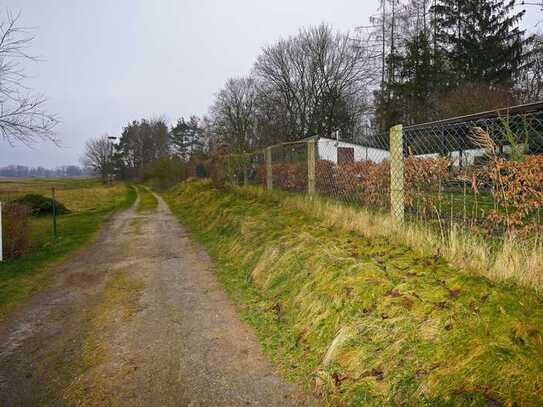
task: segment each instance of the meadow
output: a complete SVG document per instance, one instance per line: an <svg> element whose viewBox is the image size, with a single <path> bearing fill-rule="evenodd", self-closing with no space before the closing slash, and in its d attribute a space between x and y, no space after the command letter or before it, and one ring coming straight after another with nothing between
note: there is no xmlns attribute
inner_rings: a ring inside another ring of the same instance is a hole
<svg viewBox="0 0 543 407"><path fill-rule="evenodd" d="M63 259L67 255L91 242L102 223L116 211L129 206L135 201L137 194L134 188L121 183L115 183L111 186L105 186L95 179L89 178L79 179L56 179L0 180L0 201L8 202L29 193L37 193L51 198L54 187L56 199L69 209L71 213L57 217L57 238L53 234L53 216L32 216L29 221L30 247L24 255L16 259L0 262L0 319L6 316L8 312L35 292L46 286L52 266Z"/></svg>

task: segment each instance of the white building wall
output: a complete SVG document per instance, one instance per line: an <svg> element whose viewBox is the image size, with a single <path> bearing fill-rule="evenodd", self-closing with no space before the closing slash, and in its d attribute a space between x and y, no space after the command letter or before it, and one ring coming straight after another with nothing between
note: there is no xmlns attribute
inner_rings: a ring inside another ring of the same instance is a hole
<svg viewBox="0 0 543 407"><path fill-rule="evenodd" d="M338 147L347 148L353 148L354 152L354 161L372 161L376 163L379 163L389 158L389 152L385 150L377 149L371 147L367 147L351 143L339 141L339 142L332 139L320 138L318 141L318 155L320 160L327 160L337 164L338 162L337 153Z"/></svg>
<svg viewBox="0 0 543 407"><path fill-rule="evenodd" d="M474 164L476 157L483 157L485 154L485 150L481 149L471 149L462 151L462 166L469 166ZM452 151L449 155L452 165L456 166L460 166L460 151ZM415 158L430 159L435 159L439 158L439 154L436 153L432 154L426 154L416 155ZM506 146L505 150L508 148Z"/></svg>

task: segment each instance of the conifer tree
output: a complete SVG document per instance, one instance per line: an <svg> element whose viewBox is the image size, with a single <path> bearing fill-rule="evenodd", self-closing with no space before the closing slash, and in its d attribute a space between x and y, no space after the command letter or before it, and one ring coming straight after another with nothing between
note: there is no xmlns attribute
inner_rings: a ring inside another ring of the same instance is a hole
<svg viewBox="0 0 543 407"><path fill-rule="evenodd" d="M451 74L451 81L450 86L454 87L474 82L491 86L511 86L513 79L524 63L524 48L531 41L532 37L525 38L525 31L519 28L519 24L526 11L516 11L516 0L438 0L432 10L436 19L437 31L437 40L446 54Z"/></svg>

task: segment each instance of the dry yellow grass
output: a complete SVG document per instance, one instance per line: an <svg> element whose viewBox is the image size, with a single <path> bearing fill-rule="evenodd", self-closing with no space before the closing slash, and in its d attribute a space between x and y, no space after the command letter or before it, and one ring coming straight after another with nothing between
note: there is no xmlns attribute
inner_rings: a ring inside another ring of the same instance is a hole
<svg viewBox="0 0 543 407"><path fill-rule="evenodd" d="M102 208L105 206L111 206L112 202L124 198L122 193L126 188L124 184L116 184L110 187L99 186L89 188L71 189L65 189L56 191L56 199L67 207L71 212L82 212L94 209Z"/></svg>
<svg viewBox="0 0 543 407"><path fill-rule="evenodd" d="M119 200L126 188L124 184L120 183L116 183L112 186L106 186L94 179L66 179L62 180L12 180L0 182L0 200L7 201L15 199L30 193L42 195L48 197L52 197L52 188L55 188L55 195L57 200L62 203L72 212L77 213L95 209L101 209L119 203Z"/></svg>
<svg viewBox="0 0 543 407"><path fill-rule="evenodd" d="M408 222L402 225L395 223L391 216L359 208L352 208L333 201L319 198L311 198L302 195L284 196L279 203L285 207L293 207L302 210L309 215L322 219L327 226L338 227L348 231L355 231L367 237L385 237L395 244L409 246L422 255L440 255L450 264L461 269L481 275L496 281L514 280L524 286L533 288L540 292L543 290L543 242L537 238L530 241L522 240L510 236L498 245L493 239L475 235L459 228L452 228L445 237L421 224ZM262 197L269 196L269 193L260 188L240 188L243 192Z"/></svg>

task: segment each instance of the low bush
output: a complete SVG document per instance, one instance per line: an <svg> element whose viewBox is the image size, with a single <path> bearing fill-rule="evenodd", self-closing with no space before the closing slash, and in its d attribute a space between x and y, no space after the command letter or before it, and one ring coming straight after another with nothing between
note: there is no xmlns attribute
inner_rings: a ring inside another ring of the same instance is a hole
<svg viewBox="0 0 543 407"><path fill-rule="evenodd" d="M59 215L70 213L70 211L61 203L51 198L45 197L39 194L27 194L22 197L15 200L14 203L25 206L30 209L32 215L49 215L53 214L53 210L55 207L56 214Z"/></svg>
<svg viewBox="0 0 543 407"><path fill-rule="evenodd" d="M14 203L2 204L2 233L3 253L4 259L11 260L25 254L30 244L30 238L28 220L30 213L30 209L26 206Z"/></svg>
<svg viewBox="0 0 543 407"><path fill-rule="evenodd" d="M164 190L191 176L191 168L190 163L183 160L177 157L162 157L149 165L145 170L144 180L152 185L154 189Z"/></svg>
<svg viewBox="0 0 543 407"><path fill-rule="evenodd" d="M404 162L404 186L406 207L425 217L451 217L455 210L466 218L470 213L477 228L499 235L505 232L514 232L518 235L533 235L539 233L542 227L540 211L543 206L543 155L532 155L516 161L500 157L488 157L484 165L465 168L453 166L449 157L407 157ZM364 161L338 165L328 160L317 160L316 165L316 188L318 193L332 198L373 208L388 208L390 204L390 162L386 160L381 162ZM272 164L273 187L284 191L302 192L307 190L307 161L279 162ZM256 168L256 178L259 183L266 185L266 166L262 164ZM473 199L487 199L487 208L478 208L478 203L469 203ZM228 179L224 176L223 183Z"/></svg>
<svg viewBox="0 0 543 407"><path fill-rule="evenodd" d="M538 212L543 205L543 155L528 156L522 161L512 161L497 157L490 161L487 166L478 173L480 182L488 182L492 187L492 194L498 208L502 208L503 210L492 209L487 216L492 227L502 227L509 231L516 230L522 233L533 233L535 228L541 230L540 219L536 219ZM535 218L536 222L530 222Z"/></svg>

